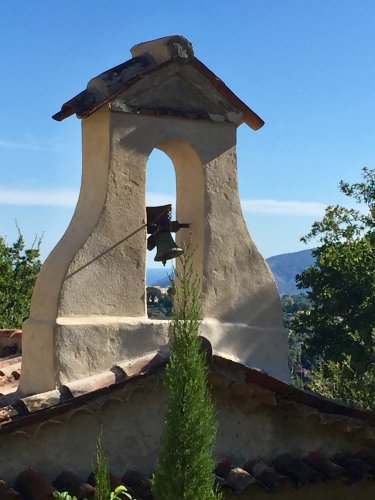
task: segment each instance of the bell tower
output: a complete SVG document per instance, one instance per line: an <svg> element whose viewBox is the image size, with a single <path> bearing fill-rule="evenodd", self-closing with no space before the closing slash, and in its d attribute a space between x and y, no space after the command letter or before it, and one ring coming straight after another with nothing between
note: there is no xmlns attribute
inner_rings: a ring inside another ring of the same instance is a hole
<svg viewBox="0 0 375 500"><path fill-rule="evenodd" d="M177 245L190 241L195 249L194 265L203 287L201 334L209 339L215 352L266 372L284 381L289 381L287 357L287 333L283 326L281 304L272 274L250 237L241 210L238 188L236 150L236 129L243 122L256 131L264 122L249 108L215 75L195 57L190 42L181 36L172 36L136 45L132 50L132 59L93 78L85 90L63 105L53 118L60 121L74 114L82 120L83 168L81 190L77 206L69 227L44 264L35 287L29 319L24 323L23 365L19 391L28 394L49 391L68 382L110 369L115 364L169 347L169 322L147 318L145 291L145 270L147 219L145 201L146 168L148 157L155 147L171 157L176 172L177 220L189 223L189 228L177 232Z"/></svg>

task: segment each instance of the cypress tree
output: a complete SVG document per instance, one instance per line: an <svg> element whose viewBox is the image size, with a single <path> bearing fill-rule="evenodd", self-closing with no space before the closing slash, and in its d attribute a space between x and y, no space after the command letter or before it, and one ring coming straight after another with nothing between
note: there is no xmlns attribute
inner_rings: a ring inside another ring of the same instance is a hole
<svg viewBox="0 0 375 500"><path fill-rule="evenodd" d="M201 311L200 298L200 285L193 270L191 256L185 252L181 257L181 265L173 284L173 315L171 324L173 345L171 357L166 369L165 384L167 391L167 407L164 431L161 442L161 451L153 480L153 492L156 500L210 500L220 498L215 491L213 471L214 467L213 448L216 431L216 424L213 406L207 385L207 374L208 370L205 355L201 351L201 343L198 336Z"/></svg>

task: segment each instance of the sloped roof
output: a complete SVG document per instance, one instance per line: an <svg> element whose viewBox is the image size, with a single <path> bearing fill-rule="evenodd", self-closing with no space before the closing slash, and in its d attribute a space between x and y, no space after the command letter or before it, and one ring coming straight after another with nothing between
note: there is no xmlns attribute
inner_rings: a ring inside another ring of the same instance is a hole
<svg viewBox="0 0 375 500"><path fill-rule="evenodd" d="M100 74L89 82L86 89L65 103L59 112L53 115L53 119L60 121L74 114L79 118L87 118L116 97L144 78L172 64L184 65L189 64L203 76L214 88L224 98L239 110L243 115L240 123L245 123L255 131L264 125L264 121L227 87L223 81L218 77L198 59L194 55L190 42L183 37L176 35L136 45L132 50L133 58Z"/></svg>
<svg viewBox="0 0 375 500"><path fill-rule="evenodd" d="M211 360L211 371L209 378L212 387L220 386L233 375L238 382L234 385L230 382L231 390L239 390L243 397L254 398L267 406L277 406L298 417L327 426L343 426L350 433L361 436L366 434L366 438L375 441L375 413L354 408L308 391L302 390L279 380L258 369L247 367L242 364L214 354ZM157 353L150 353L139 359L115 365L109 370L86 378L71 382L57 389L44 393L20 398L17 393L0 395L0 433L10 431L36 421L45 420L57 414L63 413L97 399L104 395L113 393L138 380L162 372L169 358L169 351L161 351Z"/></svg>
<svg viewBox="0 0 375 500"><path fill-rule="evenodd" d="M217 465L215 471L217 481L223 489L236 495L247 494L255 497L258 491L279 494L286 485L299 488L303 497L303 487L316 483L323 483L327 489L337 486L336 479L342 482L342 487L361 481L371 485L375 477L375 451L359 448L355 452L330 454L307 450L301 455L282 453L271 457L253 456L240 465L231 463L225 456ZM363 439L374 441L375 417L373 413L360 411L295 388L260 371L216 355L211 357L208 349L208 360L211 367L210 382L214 388L225 384L226 390L233 391L245 398L257 399L260 404L270 407L278 406L290 414L330 428L345 427L345 432L358 439L359 446L363 445ZM147 380L157 384L170 354L166 351L161 351L156 356L151 354L132 362L117 365L107 372L70 383L55 391L21 399L7 407L0 409L0 434L15 431L22 432L23 425L39 423L41 428L44 423L66 412L80 412L86 404L105 405L105 396L119 397L119 391L128 386L136 386ZM13 498L50 498L55 488L61 491L67 491L78 498L85 498L93 494L92 478L78 477L72 472L64 471L51 483L39 473L30 469L20 472L15 483L7 484L0 479L0 496L9 494ZM110 477L114 485L125 483L139 499L151 499L150 479L140 471L127 470L121 478ZM38 438L38 426L33 438Z"/></svg>

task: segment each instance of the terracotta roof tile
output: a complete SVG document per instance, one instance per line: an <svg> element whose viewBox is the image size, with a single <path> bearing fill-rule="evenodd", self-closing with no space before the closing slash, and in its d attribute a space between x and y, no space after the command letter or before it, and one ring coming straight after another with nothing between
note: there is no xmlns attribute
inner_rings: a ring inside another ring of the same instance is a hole
<svg viewBox="0 0 375 500"><path fill-rule="evenodd" d="M61 492L68 491L71 496L76 496L78 500L86 498L92 498L95 493L95 488L88 483L83 481L75 474L69 471L64 471L54 480L53 485L57 490Z"/></svg>
<svg viewBox="0 0 375 500"><path fill-rule="evenodd" d="M366 422L369 425L375 427L375 413L358 409L337 401L328 399L316 393L306 390L302 390L275 378L260 370L244 366L240 363L214 354L213 359L214 366L229 373L243 373L244 380L252 386L255 384L263 388L268 389L276 395L279 405L291 402L295 408L300 408L300 405L314 408L320 412L327 414L335 414L340 419L344 417L356 418Z"/></svg>
<svg viewBox="0 0 375 500"><path fill-rule="evenodd" d="M126 376L130 377L144 373L157 367L166 364L169 358L169 350L161 350L155 354L155 352L149 353L142 357L132 360L128 360L124 362L120 362L115 365L115 368L118 368L123 371Z"/></svg>
<svg viewBox="0 0 375 500"><path fill-rule="evenodd" d="M214 471L216 475L222 478L227 479L227 478L232 467L230 461L226 459L224 459L216 465L215 471Z"/></svg>
<svg viewBox="0 0 375 500"><path fill-rule="evenodd" d="M335 480L341 477L346 478L345 484L365 478L375 479L374 460L373 451L365 451L355 454L341 454L331 458L312 452L303 458L290 455L284 453L276 457L270 464L260 458L249 459L242 467L231 465L228 460L223 460L217 464L215 471L218 482L223 488L229 488L238 495L253 487L263 489L268 492L279 491L279 486L289 482L293 485L301 487L319 481ZM93 496L95 491L92 473L87 482L73 473L65 471L58 476L52 484L36 471L29 469L20 474L17 478L14 487L0 480L0 498L5 500L13 498L27 498L41 500L50 499L55 488L60 491L65 491L80 498L89 498ZM152 500L151 485L151 478L136 470L128 470L121 479L110 475L112 490L120 484L125 484L138 500Z"/></svg>
<svg viewBox="0 0 375 500"><path fill-rule="evenodd" d="M102 388L111 386L116 383L116 374L112 371L109 370L104 372L85 378L77 380L64 384L62 387L63 390L68 390L72 396L74 398L90 393Z"/></svg>
<svg viewBox="0 0 375 500"><path fill-rule="evenodd" d="M289 481L287 477L281 474L267 464L261 461L252 460L246 462L243 468L247 471L251 473L267 490L271 491L275 490L278 485L287 481Z"/></svg>
<svg viewBox="0 0 375 500"><path fill-rule="evenodd" d="M277 406L281 410L304 419L311 420L317 424L331 426L346 433L353 433L356 437L370 441L375 439L375 413L362 411L333 401L327 400L316 394L306 393L301 404L301 391L262 372L214 354L209 379L213 388L228 389L240 402L248 400L251 405L256 404ZM66 411L73 406L78 406L101 395L131 383L134 378L150 376L153 372L162 370L169 358L169 350L163 350L156 353L151 353L135 360L119 363L110 370L76 381L71 382L53 391L19 399L15 391L17 386L16 373L11 374L11 382L8 378L2 387L0 378L0 390L4 395L0 396L0 408L6 407L0 420L0 431L10 426L23 425L33 417L41 420L50 418L50 415ZM19 370L11 369L18 374Z"/></svg>
<svg viewBox="0 0 375 500"><path fill-rule="evenodd" d="M123 483L133 491L137 498L144 500L153 500L152 489L152 485L151 478L135 470L128 470L122 478Z"/></svg>
<svg viewBox="0 0 375 500"><path fill-rule="evenodd" d="M357 481L361 480L364 476L368 474L371 476L373 472L373 468L370 464L363 460L351 454L346 454L342 453L334 456L333 461L339 465L345 470L347 474L353 481Z"/></svg>
<svg viewBox="0 0 375 500"><path fill-rule="evenodd" d="M19 499L20 498L20 494L12 488L6 483L4 481L0 480L0 499L5 500Z"/></svg>
<svg viewBox="0 0 375 500"><path fill-rule="evenodd" d="M16 377L17 376L18 376L21 371L21 360L17 361L16 363L13 359L12 362L0 367L0 377L9 377L14 376L13 373L17 373ZM15 358L19 360L19 357Z"/></svg>
<svg viewBox="0 0 375 500"><path fill-rule="evenodd" d="M22 330L20 329L0 329L0 337L5 337L10 338L23 335L22 334Z"/></svg>
<svg viewBox="0 0 375 500"><path fill-rule="evenodd" d="M375 450L361 450L355 454L356 457L370 464L374 467L375 467Z"/></svg>
<svg viewBox="0 0 375 500"><path fill-rule="evenodd" d="M260 485L268 492L277 491L280 485L287 483L301 487L308 484L330 480L335 480L340 477L347 479L357 481L363 478L375 479L375 471L372 464L368 460L373 460L372 452L364 452L360 454L349 454L330 458L311 451L305 458L292 456L285 453L278 456L270 463L258 458L249 460L244 464L243 468L230 466L227 460L220 462L214 470L220 472L221 477L220 484L224 487L229 487L238 494L250 487ZM244 475L248 480L248 484L243 490L241 484L242 470L249 473L250 477ZM237 489L234 485L238 477ZM340 466L334 460L341 461Z"/></svg>
<svg viewBox="0 0 375 500"><path fill-rule="evenodd" d="M11 365L21 363L23 357L17 354L15 355L13 355L5 357L0 358L0 369L2 369Z"/></svg>
<svg viewBox="0 0 375 500"><path fill-rule="evenodd" d="M320 454L316 452L311 452L304 458L308 463L325 477L328 479L332 480L336 479L341 476L345 475L345 469L331 460L327 457Z"/></svg>
<svg viewBox="0 0 375 500"><path fill-rule="evenodd" d="M314 482L320 481L324 478L317 470L313 468L305 461L303 459L294 457L287 453L284 453L273 460L272 463L273 467L280 473L285 476L289 477L298 485L302 485Z"/></svg>
<svg viewBox="0 0 375 500"><path fill-rule="evenodd" d="M237 495L241 494L244 491L251 485L255 484L257 481L250 473L239 467L234 467L236 468L231 469L226 480L226 485L230 487Z"/></svg>
<svg viewBox="0 0 375 500"><path fill-rule="evenodd" d="M46 480L43 476L36 471L32 469L28 469L19 474L16 480L15 488L20 492L22 496L28 499L33 500L52 500L55 489L50 482Z"/></svg>
<svg viewBox="0 0 375 500"><path fill-rule="evenodd" d="M25 407L25 410L30 413L36 412L40 410L54 406L60 403L61 399L61 395L60 391L56 389L56 390L51 391L31 396L25 397L20 399L20 404Z"/></svg>
<svg viewBox="0 0 375 500"><path fill-rule="evenodd" d="M253 129L257 130L264 125L263 120L229 89L222 80L193 55L192 49L186 57L180 57L177 52L162 62L156 63L154 59L146 54L140 54L126 62L106 71L89 81L86 89L65 103L59 112L54 115L54 119L60 121L74 114L81 118L86 118L143 78L173 63L184 64L189 63L207 79L219 93L243 113L243 118L241 123L245 123ZM166 37L172 39L177 37ZM183 37L177 36L181 40Z"/></svg>

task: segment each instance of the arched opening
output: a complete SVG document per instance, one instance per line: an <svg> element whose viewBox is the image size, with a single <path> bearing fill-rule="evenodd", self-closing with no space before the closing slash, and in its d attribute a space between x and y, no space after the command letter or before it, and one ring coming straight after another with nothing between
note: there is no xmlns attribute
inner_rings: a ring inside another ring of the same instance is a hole
<svg viewBox="0 0 375 500"><path fill-rule="evenodd" d="M176 220L180 223L188 223L190 227L171 234L178 247L187 247L193 252L192 263L197 276L201 283L203 292L205 288L205 279L203 275L204 233L205 210L204 205L204 176L202 162L193 148L183 139L172 139L163 142L154 149L148 159L146 179L146 206L157 206L169 204L173 205L172 220ZM168 287L169 280L168 275L175 263L178 272L179 264L179 259L176 259L176 263L168 261L164 270L162 264L158 264L153 260L155 254L148 251L146 259L146 282L148 286L155 286L161 288L165 288L164 293L168 293ZM149 317L158 317L162 318L167 316L151 313L149 306L148 309ZM148 305L154 301L163 300L149 295ZM160 295L156 290L149 291L149 293Z"/></svg>
<svg viewBox="0 0 375 500"><path fill-rule="evenodd" d="M165 153L160 150L155 148L149 157L147 165L146 178L146 207L154 207L172 204L172 219L175 220L176 216L176 178L174 166L171 160ZM165 267L162 262L155 261L157 250L156 245L152 250L147 251L146 260L146 289L147 311L149 317L155 319L171 318L171 301L170 278L175 264L175 260L167 260ZM175 240L175 234L172 234L173 239Z"/></svg>

